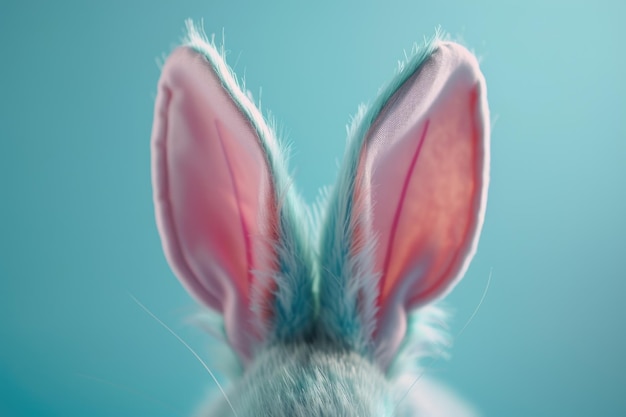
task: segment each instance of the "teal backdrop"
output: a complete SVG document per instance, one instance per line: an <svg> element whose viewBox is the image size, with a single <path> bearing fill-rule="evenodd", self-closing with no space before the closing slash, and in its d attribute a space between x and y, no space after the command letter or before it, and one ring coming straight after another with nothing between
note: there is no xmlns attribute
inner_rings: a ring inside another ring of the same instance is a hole
<svg viewBox="0 0 626 417"><path fill-rule="evenodd" d="M0 417L43 416L186 416L215 386L191 354L131 300L135 296L207 358L211 339L185 321L196 308L166 265L154 221L150 177L150 136L159 62L181 40L186 17L199 22L220 41L225 33L228 60L250 89L276 117L295 150L291 164L298 186L308 201L313 201L319 187L332 183L345 142L345 126L359 103L373 99L379 87L390 78L404 51L440 27L479 55L487 82L492 118L492 178L486 221L478 253L464 280L445 301L456 311L451 333L457 334L479 302L491 270L493 275L487 296L475 318L456 340L450 361L438 360L428 372L448 383L487 417L626 416L626 275L624 271L626 223L626 56L624 52L626 4L622 1L404 1L182 1L35 1L1 0L0 15Z"/></svg>

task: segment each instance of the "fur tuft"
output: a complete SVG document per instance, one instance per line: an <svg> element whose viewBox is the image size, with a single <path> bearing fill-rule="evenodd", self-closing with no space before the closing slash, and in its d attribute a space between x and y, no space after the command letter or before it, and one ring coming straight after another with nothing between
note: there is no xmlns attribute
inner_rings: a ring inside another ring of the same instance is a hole
<svg viewBox="0 0 626 417"><path fill-rule="evenodd" d="M432 304L423 307L409 315L406 336L387 372L389 378L397 378L407 374L417 374L423 370L423 360L429 357L435 359L449 357L447 349L451 346L451 338L448 332L447 320L450 314L439 305Z"/></svg>

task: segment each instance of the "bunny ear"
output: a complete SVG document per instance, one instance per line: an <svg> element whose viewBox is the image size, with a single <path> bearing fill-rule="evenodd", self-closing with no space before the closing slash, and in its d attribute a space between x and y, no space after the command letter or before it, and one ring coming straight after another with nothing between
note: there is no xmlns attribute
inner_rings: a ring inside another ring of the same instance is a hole
<svg viewBox="0 0 626 417"><path fill-rule="evenodd" d="M283 209L279 209L278 195L287 180L280 164L282 158L272 132L266 125L257 109L240 89L218 52L192 29L190 46L176 49L165 64L159 84L152 138L153 158L153 184L157 222L168 261L178 277L191 294L208 307L223 314L226 334L231 345L245 362L252 357L255 346L271 338L270 331L280 331L280 313L289 307L281 306L281 312L275 312L279 281L296 275L288 268L293 262L289 257L289 249L297 244L298 237L293 227L293 196L281 195ZM310 298L306 273L301 271L303 277L284 283L280 289L289 293L300 291ZM303 306L293 313L295 317L313 314Z"/></svg>
<svg viewBox="0 0 626 417"><path fill-rule="evenodd" d="M323 264L351 265L344 286L354 293L355 328L361 326L359 337L374 343L380 362L386 365L405 335L407 312L446 294L463 275L475 251L485 212L488 178L488 153L489 131L485 84L475 59L466 49L454 43L438 42L426 48L399 77L396 89L389 90L378 108L365 115L357 131L356 146L348 156L348 163L338 193L348 193L349 198L336 198L331 204L331 220L325 247L335 247L321 256ZM349 231L341 236L350 246L337 250L341 246L338 225ZM345 253L346 259L336 259L338 253Z"/></svg>

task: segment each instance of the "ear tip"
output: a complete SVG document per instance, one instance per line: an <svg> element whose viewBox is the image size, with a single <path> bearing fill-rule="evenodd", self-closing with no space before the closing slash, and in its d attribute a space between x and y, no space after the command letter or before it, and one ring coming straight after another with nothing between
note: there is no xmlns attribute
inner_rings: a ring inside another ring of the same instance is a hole
<svg viewBox="0 0 626 417"><path fill-rule="evenodd" d="M189 59L193 51L190 47L186 46L178 46L173 50L167 58L163 67L163 72L169 71L185 65Z"/></svg>
<svg viewBox="0 0 626 417"><path fill-rule="evenodd" d="M451 41L441 40L437 42L435 54L442 65L446 65L454 67L458 70L466 72L471 78L476 80L479 84L484 85L485 83L477 57L471 51L461 44Z"/></svg>
<svg viewBox="0 0 626 417"><path fill-rule="evenodd" d="M197 65L203 61L199 59L203 56L188 46L180 46L173 51L168 57L163 66L159 83L169 85L176 86L197 78Z"/></svg>
<svg viewBox="0 0 626 417"><path fill-rule="evenodd" d="M465 46L457 42L446 40L440 40L437 45L439 48L443 48L449 53L458 56L466 58L467 60L476 61L474 54Z"/></svg>

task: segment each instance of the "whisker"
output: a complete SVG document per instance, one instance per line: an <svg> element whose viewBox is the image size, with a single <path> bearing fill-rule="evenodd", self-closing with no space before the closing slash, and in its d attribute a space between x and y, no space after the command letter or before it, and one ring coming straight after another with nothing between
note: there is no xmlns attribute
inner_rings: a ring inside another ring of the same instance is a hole
<svg viewBox="0 0 626 417"><path fill-rule="evenodd" d="M201 364L208 373L222 394L233 413L235 417L238 417L238 415L234 408L225 391L217 379L214 374L205 362L181 337L162 321L145 306L135 297L129 293L129 296L148 314L171 334L182 344L186 347Z"/></svg>
<svg viewBox="0 0 626 417"><path fill-rule="evenodd" d="M489 274L487 283L484 290L478 305L477 306L470 317L465 324L457 334L455 338L455 339L462 335L462 334L475 317L482 305L485 299L490 286L491 280L492 279L493 267L492 267Z"/></svg>
<svg viewBox="0 0 626 417"><path fill-rule="evenodd" d="M411 384L404 395L397 401L392 412L392 416L395 416L399 406L406 398L426 372L429 371L436 362L441 359L444 350L447 346L444 346L437 351L428 364L420 373ZM465 330L474 318L482 305L485 299L491 283L493 268L491 268L485 288L478 304L469 318L461 329L454 338L455 339L462 335Z"/></svg>
<svg viewBox="0 0 626 417"><path fill-rule="evenodd" d="M157 399L150 395L140 390L104 379L95 376L79 373L74 373L75 376L79 377L107 385L114 388L124 391L151 401L152 403L157 404L162 407L168 410L173 412L178 415L183 415L184 413L180 410L175 408L169 404Z"/></svg>

